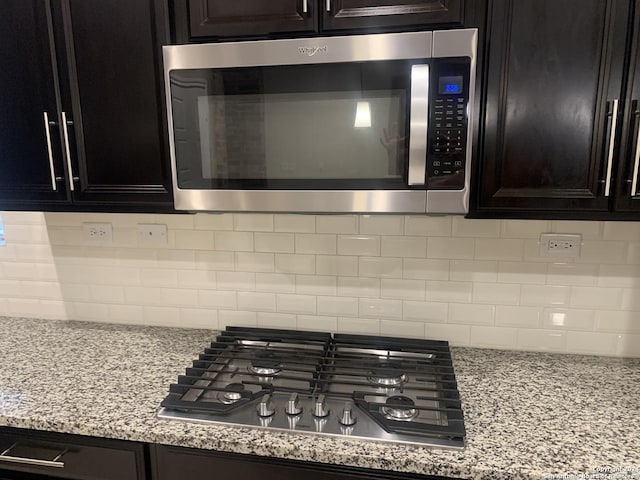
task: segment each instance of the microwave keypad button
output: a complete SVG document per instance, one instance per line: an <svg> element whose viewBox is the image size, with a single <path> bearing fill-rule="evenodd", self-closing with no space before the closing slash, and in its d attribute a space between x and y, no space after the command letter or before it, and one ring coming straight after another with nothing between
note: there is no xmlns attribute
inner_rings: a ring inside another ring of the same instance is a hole
<svg viewBox="0 0 640 480"><path fill-rule="evenodd" d="M433 161L433 166L435 167L439 167L441 164L441 162L439 161Z"/></svg>
<svg viewBox="0 0 640 480"><path fill-rule="evenodd" d="M462 165L462 161L455 161L454 164L457 167L461 167Z"/></svg>

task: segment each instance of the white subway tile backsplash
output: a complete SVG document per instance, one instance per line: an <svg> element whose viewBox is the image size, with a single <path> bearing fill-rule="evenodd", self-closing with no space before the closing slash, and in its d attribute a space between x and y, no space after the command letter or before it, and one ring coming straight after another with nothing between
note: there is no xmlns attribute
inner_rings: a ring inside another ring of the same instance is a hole
<svg viewBox="0 0 640 480"><path fill-rule="evenodd" d="M519 303L521 285L517 284L487 283L479 283L477 282L473 284L473 291L472 302L480 304L513 305L515 305Z"/></svg>
<svg viewBox="0 0 640 480"><path fill-rule="evenodd" d="M524 253L524 244L523 240L517 239L475 239L475 258L481 260L517 261L522 260Z"/></svg>
<svg viewBox="0 0 640 480"><path fill-rule="evenodd" d="M218 328L218 313L216 310L208 309L186 308L181 308L179 311L180 326L188 328L198 328L213 329Z"/></svg>
<svg viewBox="0 0 640 480"><path fill-rule="evenodd" d="M256 272L273 272L275 269L275 261L274 254L270 253L235 252L235 265L237 271Z"/></svg>
<svg viewBox="0 0 640 480"><path fill-rule="evenodd" d="M545 308L543 311L543 323L545 328L561 329L568 330L581 330L590 331L594 329L595 319L595 310L551 308Z"/></svg>
<svg viewBox="0 0 640 480"><path fill-rule="evenodd" d="M380 295L383 298L389 298L407 300L425 300L425 282L421 280L410 280L388 279L385 278L380 281L381 288Z"/></svg>
<svg viewBox="0 0 640 480"><path fill-rule="evenodd" d="M483 326L471 326L471 332L470 334L472 343L475 345L492 348L507 348L512 349L516 347L517 343L518 330L514 328Z"/></svg>
<svg viewBox="0 0 640 480"><path fill-rule="evenodd" d="M354 256L340 256L318 255L316 257L316 273L320 275L354 276L358 276L358 257Z"/></svg>
<svg viewBox="0 0 640 480"><path fill-rule="evenodd" d="M404 217L400 216L382 215L361 215L359 223L360 234L387 235L403 235L404 231Z"/></svg>
<svg viewBox="0 0 640 480"><path fill-rule="evenodd" d="M549 330L527 329L519 329L517 336L517 346L519 349L528 350L558 352L563 352L566 347L566 333L564 332Z"/></svg>
<svg viewBox="0 0 640 480"><path fill-rule="evenodd" d="M498 277L498 261L492 261L458 260L450 260L450 280L454 281L483 282L496 282Z"/></svg>
<svg viewBox="0 0 640 480"><path fill-rule="evenodd" d="M306 295L277 294L276 303L278 312L305 314L317 314L316 301L316 296Z"/></svg>
<svg viewBox="0 0 640 480"><path fill-rule="evenodd" d="M394 320L380 320L380 334L404 338L425 338L425 324L416 322L410 322Z"/></svg>
<svg viewBox="0 0 640 480"><path fill-rule="evenodd" d="M547 276L547 265L543 263L511 262L498 262L498 270L497 281L503 283L538 284L545 284Z"/></svg>
<svg viewBox="0 0 640 480"><path fill-rule="evenodd" d="M596 314L596 331L620 333L640 333L640 312L624 311L598 311Z"/></svg>
<svg viewBox="0 0 640 480"><path fill-rule="evenodd" d="M339 235L337 238L337 253L341 255L380 256L380 237L371 235Z"/></svg>
<svg viewBox="0 0 640 480"><path fill-rule="evenodd" d="M471 329L471 325L458 325L433 323L426 324L425 334L426 338L437 340L447 340L451 345L458 346L469 346L471 343L470 337Z"/></svg>
<svg viewBox="0 0 640 480"><path fill-rule="evenodd" d="M530 328L538 328L541 326L542 316L542 308L538 307L514 306L503 306L501 305L496 307L496 311L495 324L498 326L519 327Z"/></svg>
<svg viewBox="0 0 640 480"><path fill-rule="evenodd" d="M359 312L358 307L358 299L349 297L321 296L317 296L317 313L320 315L324 315L345 317L358 316Z"/></svg>
<svg viewBox="0 0 640 480"><path fill-rule="evenodd" d="M604 222L604 240L619 240L638 241L640 238L640 222Z"/></svg>
<svg viewBox="0 0 640 480"><path fill-rule="evenodd" d="M522 305L559 305L568 305L571 292L571 288L566 286L530 285L521 285L521 299L520 301Z"/></svg>
<svg viewBox="0 0 640 480"><path fill-rule="evenodd" d="M237 295L235 291L198 290L198 298L197 305L204 307L210 307L224 309L233 309L237 308Z"/></svg>
<svg viewBox="0 0 640 480"><path fill-rule="evenodd" d="M462 259L473 259L475 246L474 239L466 238L429 237L427 244L427 258L446 259Z"/></svg>
<svg viewBox="0 0 640 480"><path fill-rule="evenodd" d="M452 217L444 216L440 217L434 216L407 216L405 219L405 235L419 235L431 237L447 237L451 236L452 228Z"/></svg>
<svg viewBox="0 0 640 480"><path fill-rule="evenodd" d="M237 308L241 310L251 311L274 312L276 311L276 295L272 293L244 292L237 292Z"/></svg>
<svg viewBox="0 0 640 480"><path fill-rule="evenodd" d="M238 310L220 310L218 313L218 325L221 330L229 326L244 326L257 327L257 313L253 312Z"/></svg>
<svg viewBox="0 0 640 480"><path fill-rule="evenodd" d="M257 312L257 326L265 328L274 328L295 329L297 325L297 318L295 314L273 313Z"/></svg>
<svg viewBox="0 0 640 480"><path fill-rule="evenodd" d="M255 289L255 276L258 274L251 272L225 272L221 271L216 273L216 279L217 289L222 290L249 291Z"/></svg>
<svg viewBox="0 0 640 480"><path fill-rule="evenodd" d="M346 318L338 317L338 327L337 331L341 333L361 334L368 335L380 335L380 319L356 318Z"/></svg>
<svg viewBox="0 0 640 480"><path fill-rule="evenodd" d="M335 332L338 328L337 317L308 315L297 315L297 329L317 331L328 331Z"/></svg>
<svg viewBox="0 0 640 480"><path fill-rule="evenodd" d="M604 333L567 331L566 334L566 351L570 353L614 355L616 353L617 343L617 335Z"/></svg>
<svg viewBox="0 0 640 480"><path fill-rule="evenodd" d="M254 251L254 237L252 232L238 232L216 231L214 234L215 249L225 251Z"/></svg>
<svg viewBox="0 0 640 480"><path fill-rule="evenodd" d="M358 233L358 217L355 215L318 215L316 218L316 233L354 234Z"/></svg>
<svg viewBox="0 0 640 480"><path fill-rule="evenodd" d="M255 251L258 252L289 253L294 253L295 249L294 244L294 234L290 233L254 233Z"/></svg>
<svg viewBox="0 0 640 480"><path fill-rule="evenodd" d="M360 257L359 259L358 268L359 276L364 277L397 278L402 278L403 274L403 261L401 258L379 257Z"/></svg>
<svg viewBox="0 0 640 480"><path fill-rule="evenodd" d="M259 231L274 231L274 219L272 214L234 214L234 230L239 231L250 231L254 232Z"/></svg>
<svg viewBox="0 0 640 480"><path fill-rule="evenodd" d="M401 272L402 270L404 278L409 279L436 280L448 280L450 267L448 260L436 259L403 258Z"/></svg>
<svg viewBox="0 0 640 480"><path fill-rule="evenodd" d="M277 232L310 233L315 233L316 220L314 215L301 215L279 214L274 215L274 230Z"/></svg>
<svg viewBox="0 0 640 480"><path fill-rule="evenodd" d="M316 260L314 255L288 254L275 254L275 271L281 273L304 274L315 274L315 268Z"/></svg>
<svg viewBox="0 0 640 480"><path fill-rule="evenodd" d="M295 251L299 254L327 254L329 255L336 254L337 237L333 234L295 234Z"/></svg>
<svg viewBox="0 0 640 480"><path fill-rule="evenodd" d="M472 325L490 325L494 323L495 313L496 307L491 305L481 305L459 304L452 303L449 307L449 323Z"/></svg>
<svg viewBox="0 0 640 480"><path fill-rule="evenodd" d="M598 286L605 287L615 287L640 288L640 268L635 265L608 265L604 264L600 265L599 274L597 277Z"/></svg>
<svg viewBox="0 0 640 480"><path fill-rule="evenodd" d="M500 236L504 238L531 238L538 239L541 233L549 231L550 225L548 221L530 220L511 220L502 222L502 227Z"/></svg>
<svg viewBox="0 0 640 480"><path fill-rule="evenodd" d="M296 294L323 295L330 295L335 296L337 293L337 277L333 276L305 275L296 275Z"/></svg>
<svg viewBox="0 0 640 480"><path fill-rule="evenodd" d="M619 308L622 303L623 290L619 288L584 287L571 287L571 298L570 302L571 306L580 307L603 308Z"/></svg>
<svg viewBox="0 0 640 480"><path fill-rule="evenodd" d="M197 230L233 230L233 214L206 214L202 213L194 216L194 225Z"/></svg>
<svg viewBox="0 0 640 480"><path fill-rule="evenodd" d="M599 265L587 264L565 263L550 263L548 267L547 283L555 285L591 286L596 285L598 273Z"/></svg>
<svg viewBox="0 0 640 480"><path fill-rule="evenodd" d="M397 319L402 319L402 302L398 300L368 299L361 298L359 301L359 315L365 317L374 318Z"/></svg>
<svg viewBox="0 0 640 480"><path fill-rule="evenodd" d="M470 303L472 300L472 290L473 284L470 282L434 281L427 281L426 286L426 300L434 302Z"/></svg>
<svg viewBox="0 0 640 480"><path fill-rule="evenodd" d="M481 237L496 238L500 236L500 232L501 224L499 220L482 220L466 219L462 217L454 217L452 225L452 235L458 237L472 237L476 238Z"/></svg>
<svg viewBox="0 0 640 480"><path fill-rule="evenodd" d="M445 323L448 318L449 304L447 303L424 302L416 301L403 301L403 319L406 320L439 323Z"/></svg>
<svg viewBox="0 0 640 480"><path fill-rule="evenodd" d="M255 290L257 291L281 293L295 293L295 275L291 274L275 273L256 273L255 278Z"/></svg>
<svg viewBox="0 0 640 480"><path fill-rule="evenodd" d="M380 297L380 279L355 277L338 277L337 286L337 290L338 296L359 297L367 297L376 298Z"/></svg>
<svg viewBox="0 0 640 480"><path fill-rule="evenodd" d="M5 219L8 244L0 248L0 314L224 329L226 325L252 325L443 339L456 345L640 356L640 267L640 239L638 223L495 220L470 220L459 217L371 215L208 214L193 215L32 213L10 212ZM583 254L574 260L539 256L538 235L547 231L583 234ZM167 224L168 244L158 246L138 245L136 237L136 224ZM82 222L107 222L114 226L114 243L106 245L92 244L83 239Z"/></svg>

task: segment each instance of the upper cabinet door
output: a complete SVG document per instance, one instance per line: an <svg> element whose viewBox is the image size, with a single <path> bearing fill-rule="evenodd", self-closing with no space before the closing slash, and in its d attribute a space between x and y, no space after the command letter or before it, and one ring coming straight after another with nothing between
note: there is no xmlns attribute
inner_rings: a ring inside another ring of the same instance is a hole
<svg viewBox="0 0 640 480"><path fill-rule="evenodd" d="M494 214L524 217L548 217L551 212L557 216L594 218L607 211L615 188L614 174L620 136L624 100L621 96L629 7L628 0L494 0L489 16L488 45L486 64L486 107L484 121L484 148L479 151L479 167L476 172L479 188L474 215Z"/></svg>
<svg viewBox="0 0 640 480"><path fill-rule="evenodd" d="M167 139L161 64L161 44L166 41L162 2L153 0L62 0L59 15L64 28L62 44L66 44L66 54L61 61L60 75L64 82L62 108L68 120L67 133L69 138L72 176L76 178L72 195L75 203L122 205L171 205L170 176L166 148Z"/></svg>
<svg viewBox="0 0 640 480"><path fill-rule="evenodd" d="M51 20L48 3L41 0L3 0L1 4L0 25L0 156L0 210L19 207L28 208L29 204L45 201L66 201L59 136L55 86L56 81L52 63L53 45L51 35Z"/></svg>
<svg viewBox="0 0 640 480"><path fill-rule="evenodd" d="M618 186L616 200L616 212L635 212L635 218L639 219L640 205L640 0L635 0L636 7L634 21L634 32L632 44L630 51L629 77L622 135L622 146L620 154L620 161L618 171Z"/></svg>
<svg viewBox="0 0 640 480"><path fill-rule="evenodd" d="M231 37L275 34L289 32L312 32L317 30L317 17L316 12L317 0L269 0L265 1L245 0L188 0L188 21L191 38L200 38ZM176 5L176 15L180 9L184 13L186 0L177 0Z"/></svg>
<svg viewBox="0 0 640 480"><path fill-rule="evenodd" d="M464 0L319 0L323 11L323 30L330 30L364 28L376 28L417 25L425 26L438 24L463 25L463 6Z"/></svg>

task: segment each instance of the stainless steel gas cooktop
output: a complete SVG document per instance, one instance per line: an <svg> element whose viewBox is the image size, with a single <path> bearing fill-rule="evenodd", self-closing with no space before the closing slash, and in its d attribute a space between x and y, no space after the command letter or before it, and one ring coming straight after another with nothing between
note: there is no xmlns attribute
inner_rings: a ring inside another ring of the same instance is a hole
<svg viewBox="0 0 640 480"><path fill-rule="evenodd" d="M454 374L448 342L385 337L234 327L228 327L193 363L171 388L158 413L158 418L271 429L293 433L323 435L439 447L464 448L465 429L462 410Z"/></svg>

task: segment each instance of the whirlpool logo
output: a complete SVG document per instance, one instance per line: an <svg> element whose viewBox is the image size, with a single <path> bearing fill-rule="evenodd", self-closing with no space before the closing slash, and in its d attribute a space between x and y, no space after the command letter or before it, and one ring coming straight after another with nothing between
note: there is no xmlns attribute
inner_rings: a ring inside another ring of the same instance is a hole
<svg viewBox="0 0 640 480"><path fill-rule="evenodd" d="M328 49L326 45L325 46L307 47L298 47L298 50L299 54L306 55L310 57L311 57L319 53L327 53Z"/></svg>

